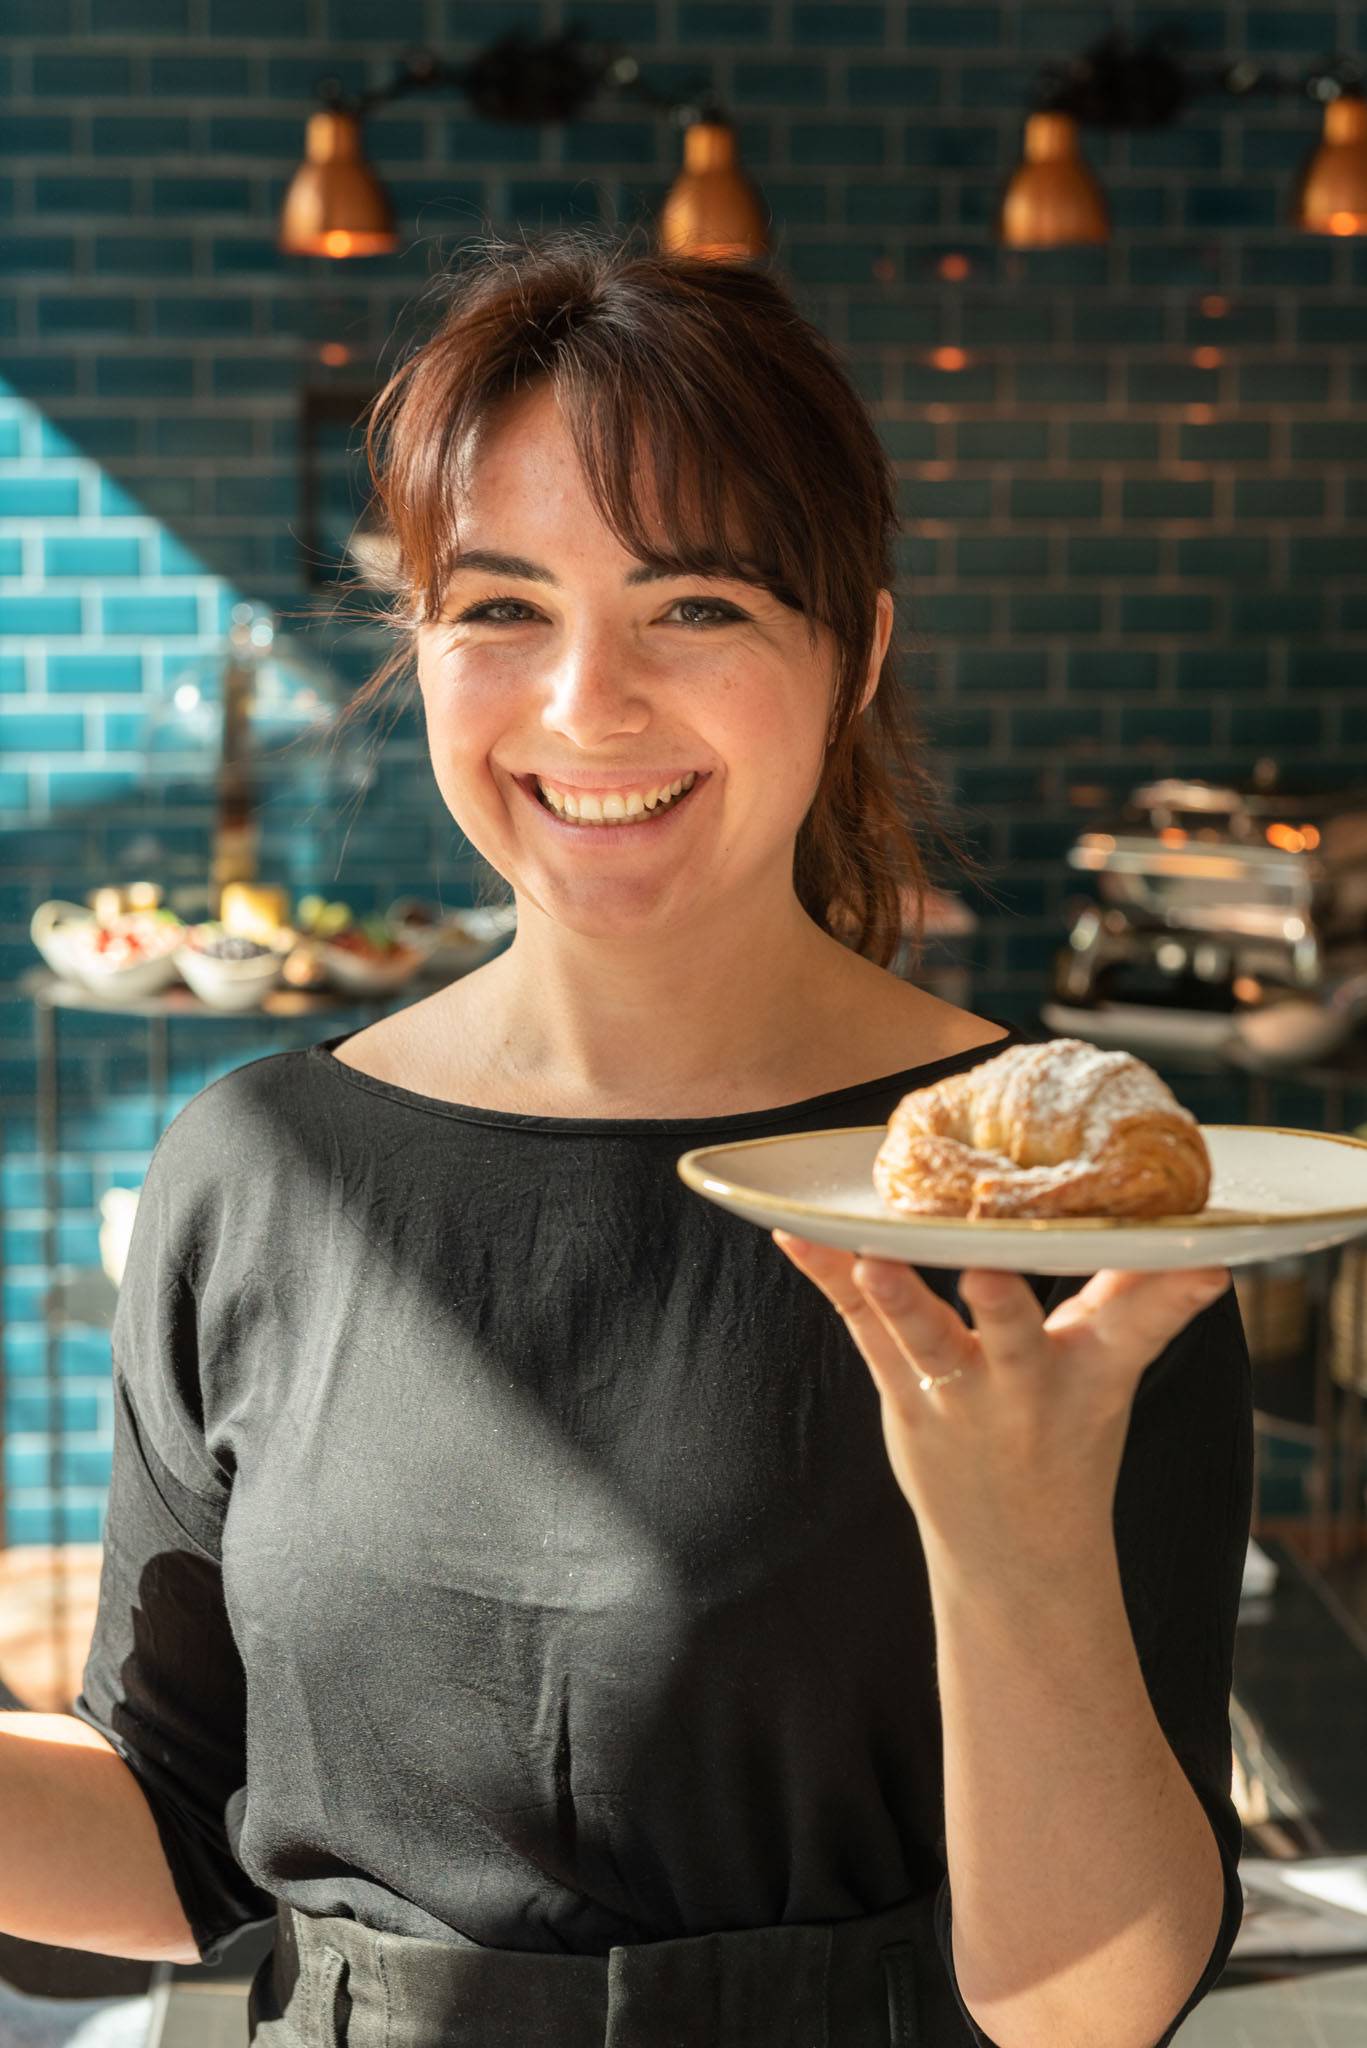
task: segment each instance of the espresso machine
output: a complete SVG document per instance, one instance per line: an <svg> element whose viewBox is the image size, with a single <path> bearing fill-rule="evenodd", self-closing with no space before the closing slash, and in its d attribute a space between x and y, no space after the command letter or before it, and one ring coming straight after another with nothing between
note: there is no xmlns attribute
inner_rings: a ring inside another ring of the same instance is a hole
<svg viewBox="0 0 1367 2048"><path fill-rule="evenodd" d="M1042 1020L1050 1031L1156 1058L1179 1052L1265 1072L1331 1058L1367 1023L1367 785L1336 786L1282 773L1276 761L1264 759L1245 782L1227 785L1173 776L1139 785L1115 813L1096 816L1066 855L1071 869L1095 878L1096 898L1071 904L1068 942L1055 956Z"/></svg>

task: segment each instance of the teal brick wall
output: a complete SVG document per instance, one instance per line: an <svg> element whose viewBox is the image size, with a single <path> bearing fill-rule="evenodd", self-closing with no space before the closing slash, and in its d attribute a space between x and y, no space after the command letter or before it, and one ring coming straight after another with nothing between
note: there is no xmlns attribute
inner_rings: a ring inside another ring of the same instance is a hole
<svg viewBox="0 0 1367 2048"><path fill-rule="evenodd" d="M427 42L459 62L506 28L550 32L573 21L628 44L660 86L710 79L735 113L745 160L774 212L775 261L803 308L842 348L898 467L904 525L899 606L913 639L908 668L954 800L1006 903L981 910L973 1001L994 1015L1033 1018L1066 920L1075 791L1123 791L1151 772L1245 775L1260 752L1347 777L1367 768L1367 365L1367 242L1303 238L1283 222L1291 176L1314 140L1314 115L1295 101L1194 105L1173 129L1084 138L1111 198L1117 232L1107 248L1004 253L990 229L1036 71L1119 20L1141 31L1180 14L1193 55L1254 55L1294 70L1332 46L1367 57L1367 7L963 5L645 0L388 0L0 0L6 152L0 190L0 1017L10 1541L99 1535L110 1424L107 1347L99 1334L68 1328L53 1349L63 1391L61 1489L49 1491L43 1314L49 1221L62 1263L94 1263L93 1211L104 1188L139 1183L156 1130L141 1022L70 1014L59 1020L64 1107L50 1220L32 1118L34 1018L17 989L36 903L146 872L153 844L165 878L203 874L207 819L148 806L139 747L141 708L187 658L215 647L232 603L251 597L292 615L349 684L362 680L380 645L336 621L304 581L297 527L297 392L321 344L341 341L363 372L388 362L411 328L418 290L467 236L555 219L653 217L676 168L675 132L636 105L606 99L571 126L505 127L475 119L454 95L414 95L370 123L370 146L400 209L396 255L344 265L279 257L273 228L320 74L356 88L389 79L405 45ZM411 721L385 739L377 785L359 809L318 830L294 872L364 906L413 890L467 901L468 866ZM171 1109L236 1061L321 1034L303 1024L186 1024L171 1035ZM1190 1082L1184 1097L1210 1119L1247 1114L1243 1093ZM1272 1121L1314 1124L1321 1100L1290 1083L1274 1092ZM344 526L350 501L345 441L330 454L328 513Z"/></svg>

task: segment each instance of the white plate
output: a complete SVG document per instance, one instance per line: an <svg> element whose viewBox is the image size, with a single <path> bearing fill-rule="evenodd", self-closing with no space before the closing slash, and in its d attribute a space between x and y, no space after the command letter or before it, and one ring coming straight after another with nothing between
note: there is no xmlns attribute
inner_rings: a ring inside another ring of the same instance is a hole
<svg viewBox="0 0 1367 2048"><path fill-rule="evenodd" d="M904 1218L887 1209L872 1182L872 1166L887 1127L880 1125L793 1134L696 1148L679 1157L676 1169L689 1188L752 1222L853 1251L957 1270L979 1267L1052 1275L1088 1275L1100 1269L1159 1270L1213 1265L1238 1266L1316 1251L1367 1234L1367 1141L1345 1136L1249 1125L1200 1126L1214 1168L1209 1201L1200 1213L1145 1221L1123 1218L1008 1219Z"/></svg>

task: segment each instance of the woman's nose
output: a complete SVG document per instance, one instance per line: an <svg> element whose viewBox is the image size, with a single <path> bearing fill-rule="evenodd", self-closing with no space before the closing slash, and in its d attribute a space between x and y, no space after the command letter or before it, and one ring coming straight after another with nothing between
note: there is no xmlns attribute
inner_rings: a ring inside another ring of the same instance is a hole
<svg viewBox="0 0 1367 2048"><path fill-rule="evenodd" d="M622 639L600 631L585 631L567 639L543 677L545 693L542 721L589 746L600 733L641 730L650 715L646 691Z"/></svg>

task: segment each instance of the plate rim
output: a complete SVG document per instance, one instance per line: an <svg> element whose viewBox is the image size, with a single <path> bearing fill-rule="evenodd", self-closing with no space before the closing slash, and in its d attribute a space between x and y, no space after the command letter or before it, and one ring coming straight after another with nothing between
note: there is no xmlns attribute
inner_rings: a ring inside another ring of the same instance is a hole
<svg viewBox="0 0 1367 2048"><path fill-rule="evenodd" d="M999 1217L975 1219L959 1216L889 1214L885 1217L840 1210L760 1192L705 1170L701 1163L710 1153L747 1150L819 1137L835 1137L887 1130L886 1122L775 1134L771 1136L691 1148L676 1160L676 1172L691 1190L705 1196L713 1192L764 1204L794 1215L809 1215L866 1228L872 1223L935 1230L1101 1235L1118 1230L1151 1232L1237 1229L1261 1224L1281 1228L1367 1217L1367 1204L1314 1211L1277 1212L1227 1211L1215 1217L1200 1211L1148 1219L1132 1217ZM1344 1133L1315 1132L1301 1128L1250 1124L1213 1123L1197 1126L1202 1131L1241 1131L1312 1139L1316 1142L1341 1144L1367 1153L1367 1141Z"/></svg>

